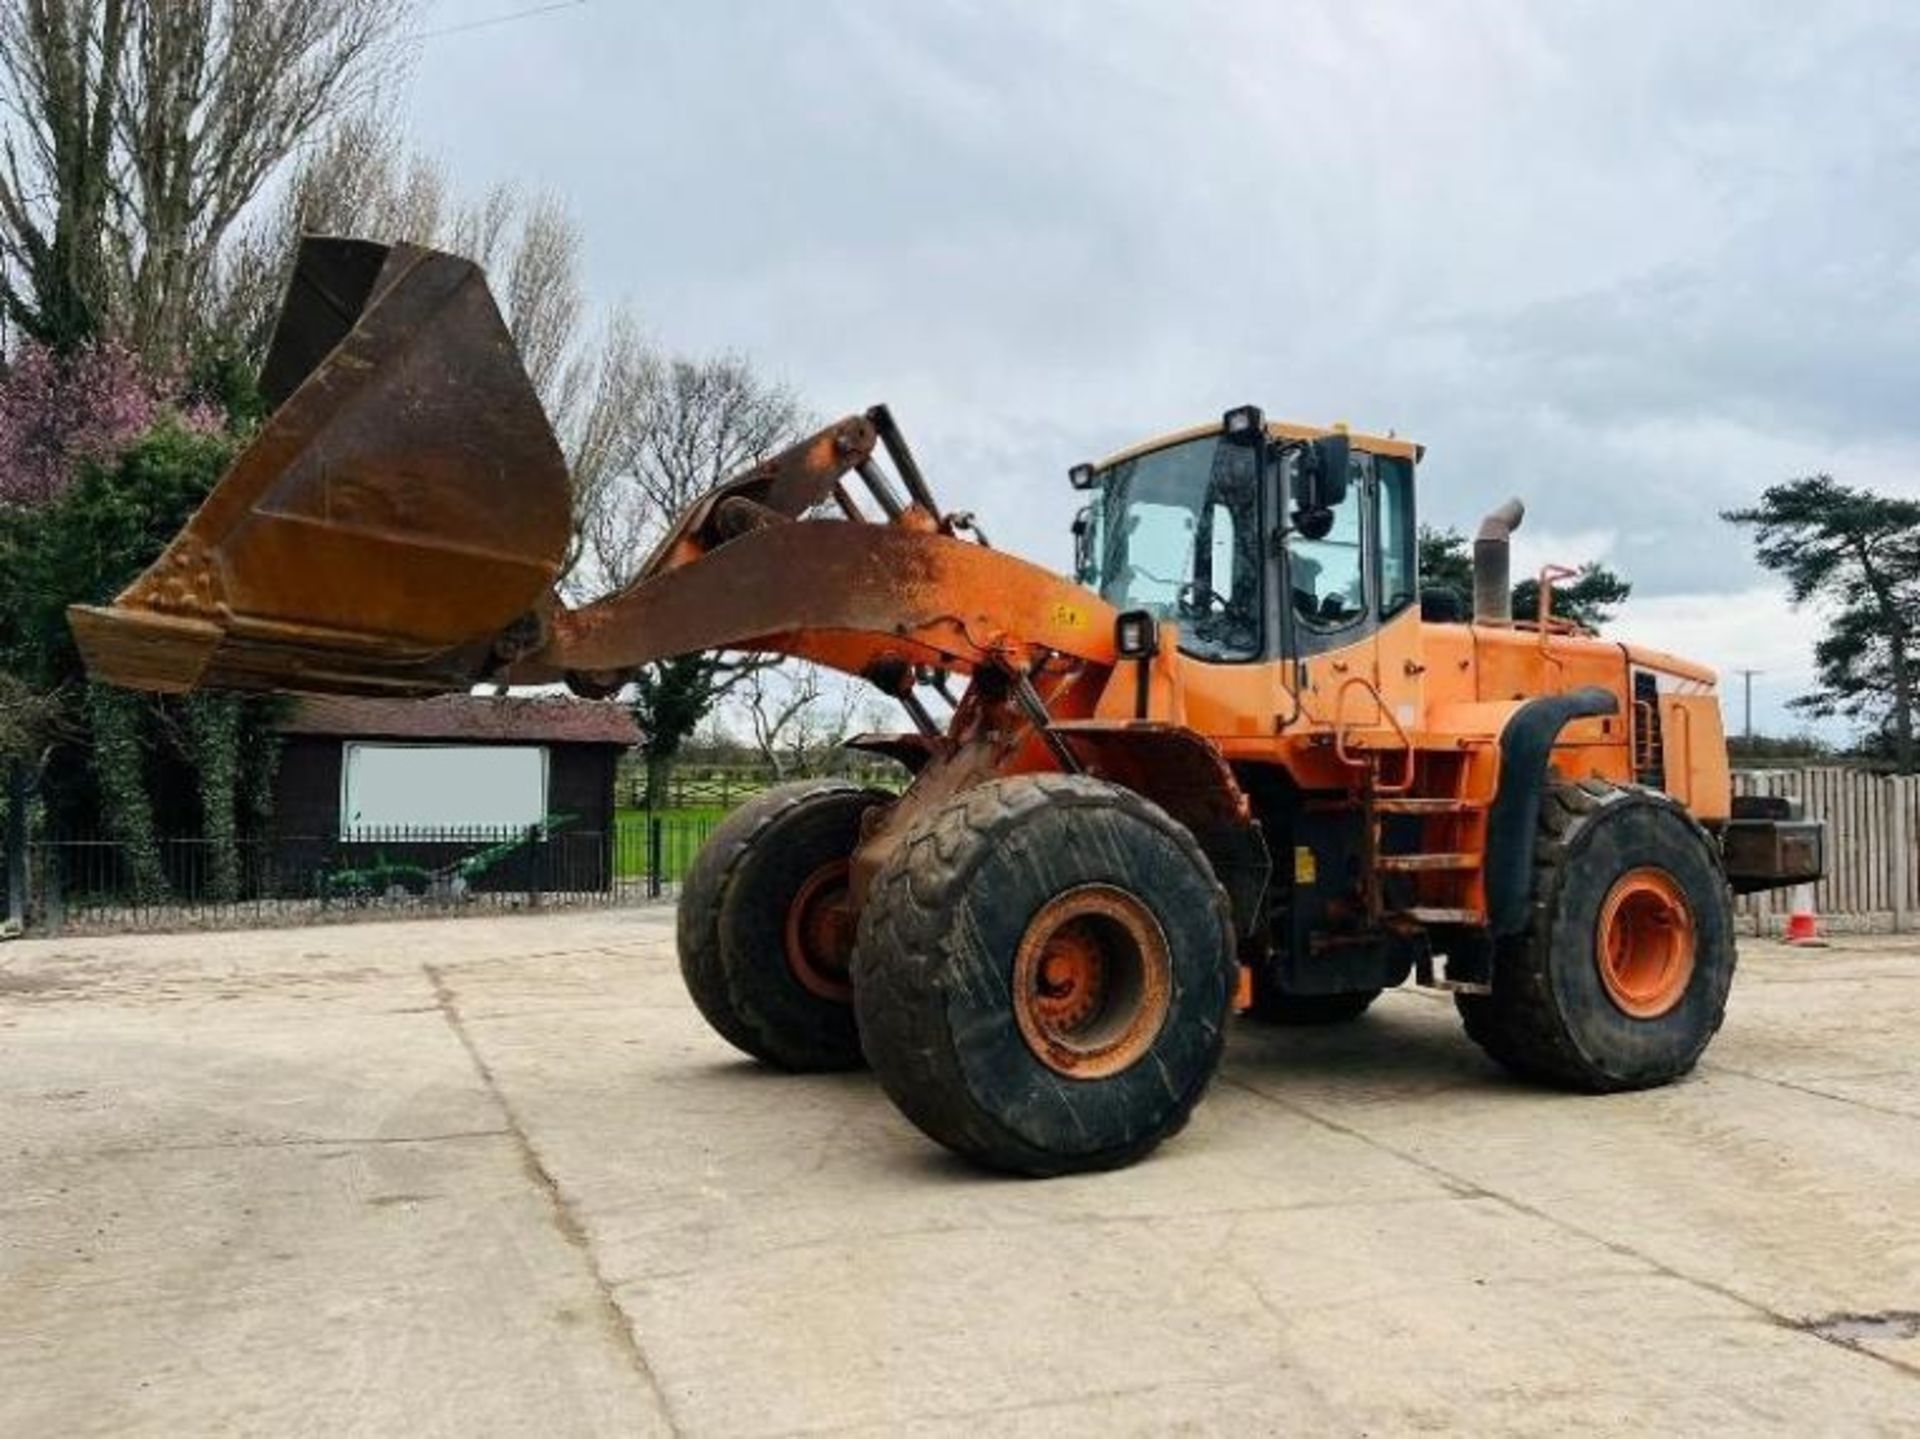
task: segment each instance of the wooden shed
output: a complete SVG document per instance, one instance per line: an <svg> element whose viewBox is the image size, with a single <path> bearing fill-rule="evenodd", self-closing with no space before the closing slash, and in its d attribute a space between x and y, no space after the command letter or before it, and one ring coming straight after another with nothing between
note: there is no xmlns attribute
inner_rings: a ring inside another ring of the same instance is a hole
<svg viewBox="0 0 1920 1439"><path fill-rule="evenodd" d="M552 872L554 887L604 887L615 826L615 771L620 756L641 738L628 710L619 704L563 698L456 695L423 700L322 697L299 698L279 726L283 747L276 778L274 827L282 856L346 844L380 844L388 854L399 844L425 866L441 863L464 841L539 830L565 839L566 873ZM584 873L580 860L585 855L599 856Z"/></svg>

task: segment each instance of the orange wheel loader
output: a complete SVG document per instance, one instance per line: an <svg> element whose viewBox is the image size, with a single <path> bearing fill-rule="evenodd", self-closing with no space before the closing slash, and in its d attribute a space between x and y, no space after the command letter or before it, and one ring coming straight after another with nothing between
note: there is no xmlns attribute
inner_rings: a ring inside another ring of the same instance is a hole
<svg viewBox="0 0 1920 1439"><path fill-rule="evenodd" d="M1601 638L1551 616L1549 569L1536 616L1511 616L1508 553L1518 502L1495 509L1474 541L1474 596L1422 591L1416 563L1415 478L1422 449L1408 440L1269 421L1255 406L1074 468L1076 573L1066 577L991 547L970 515L943 510L885 407L847 418L722 485L680 515L632 585L578 609L553 592L569 540L569 478L482 274L465 260L421 248L314 239L305 245L262 381L275 409L217 489L155 564L108 607L73 609L72 626L93 673L123 685L426 695L484 683L555 684L607 696L639 665L682 653L731 649L801 657L865 680L899 701L911 727L851 741L913 772L903 795L817 780L766 791L727 817L693 865L679 902L680 961L694 1004L725 1040L768 1064L797 1072L870 1065L902 1112L935 1140L988 1167L1040 1175L1126 1165L1181 1128L1217 1069L1230 1014L1280 1025L1347 1021L1406 980L1452 992L1469 1037L1514 1073L1575 1090L1617 1092L1687 1074L1721 1023L1735 961L1732 894L1807 881L1821 872L1823 832L1779 801L1733 801L1714 674L1688 661Z"/></svg>

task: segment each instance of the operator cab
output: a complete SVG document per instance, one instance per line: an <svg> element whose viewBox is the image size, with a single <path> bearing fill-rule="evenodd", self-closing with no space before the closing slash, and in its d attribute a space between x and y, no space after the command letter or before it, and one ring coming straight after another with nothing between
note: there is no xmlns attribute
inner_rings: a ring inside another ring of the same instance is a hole
<svg viewBox="0 0 1920 1439"><path fill-rule="evenodd" d="M1178 435L1073 471L1073 482L1092 496L1074 523L1078 578L1123 613L1143 613L1179 624L1181 651L1199 660L1232 663L1312 655L1349 645L1418 603L1412 470L1419 451L1409 442L1267 423L1253 406L1230 410L1220 426Z"/></svg>

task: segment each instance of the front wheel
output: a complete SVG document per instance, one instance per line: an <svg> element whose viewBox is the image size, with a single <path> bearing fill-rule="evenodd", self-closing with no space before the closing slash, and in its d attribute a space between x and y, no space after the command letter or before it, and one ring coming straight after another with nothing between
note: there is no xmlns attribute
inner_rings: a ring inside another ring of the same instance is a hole
<svg viewBox="0 0 1920 1439"><path fill-rule="evenodd" d="M1552 787L1541 803L1531 926L1495 949L1492 993L1456 998L1469 1035L1496 1060L1522 1075L1593 1093L1664 1085L1691 1070L1722 1022L1736 961L1731 897L1712 841L1681 805L1657 791L1596 781Z"/></svg>
<svg viewBox="0 0 1920 1439"><path fill-rule="evenodd" d="M1232 932L1226 896L1190 833L1154 804L1123 788L1087 778L1040 774L985 782L918 822L877 876L862 914L853 968L855 1002L866 1056L890 1097L908 1118L936 1141L983 1165L1022 1174L1043 1175L1116 1167L1140 1158L1183 1125L1217 1068L1234 984Z"/></svg>

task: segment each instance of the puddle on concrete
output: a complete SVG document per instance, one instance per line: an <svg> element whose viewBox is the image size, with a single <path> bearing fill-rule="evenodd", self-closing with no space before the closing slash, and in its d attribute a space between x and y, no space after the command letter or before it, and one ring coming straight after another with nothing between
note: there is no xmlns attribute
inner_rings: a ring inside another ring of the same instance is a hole
<svg viewBox="0 0 1920 1439"><path fill-rule="evenodd" d="M1805 1322L1803 1327L1812 1333L1843 1344L1856 1345L1875 1342L1895 1342L1920 1338L1920 1310L1899 1310L1874 1313L1843 1313Z"/></svg>

